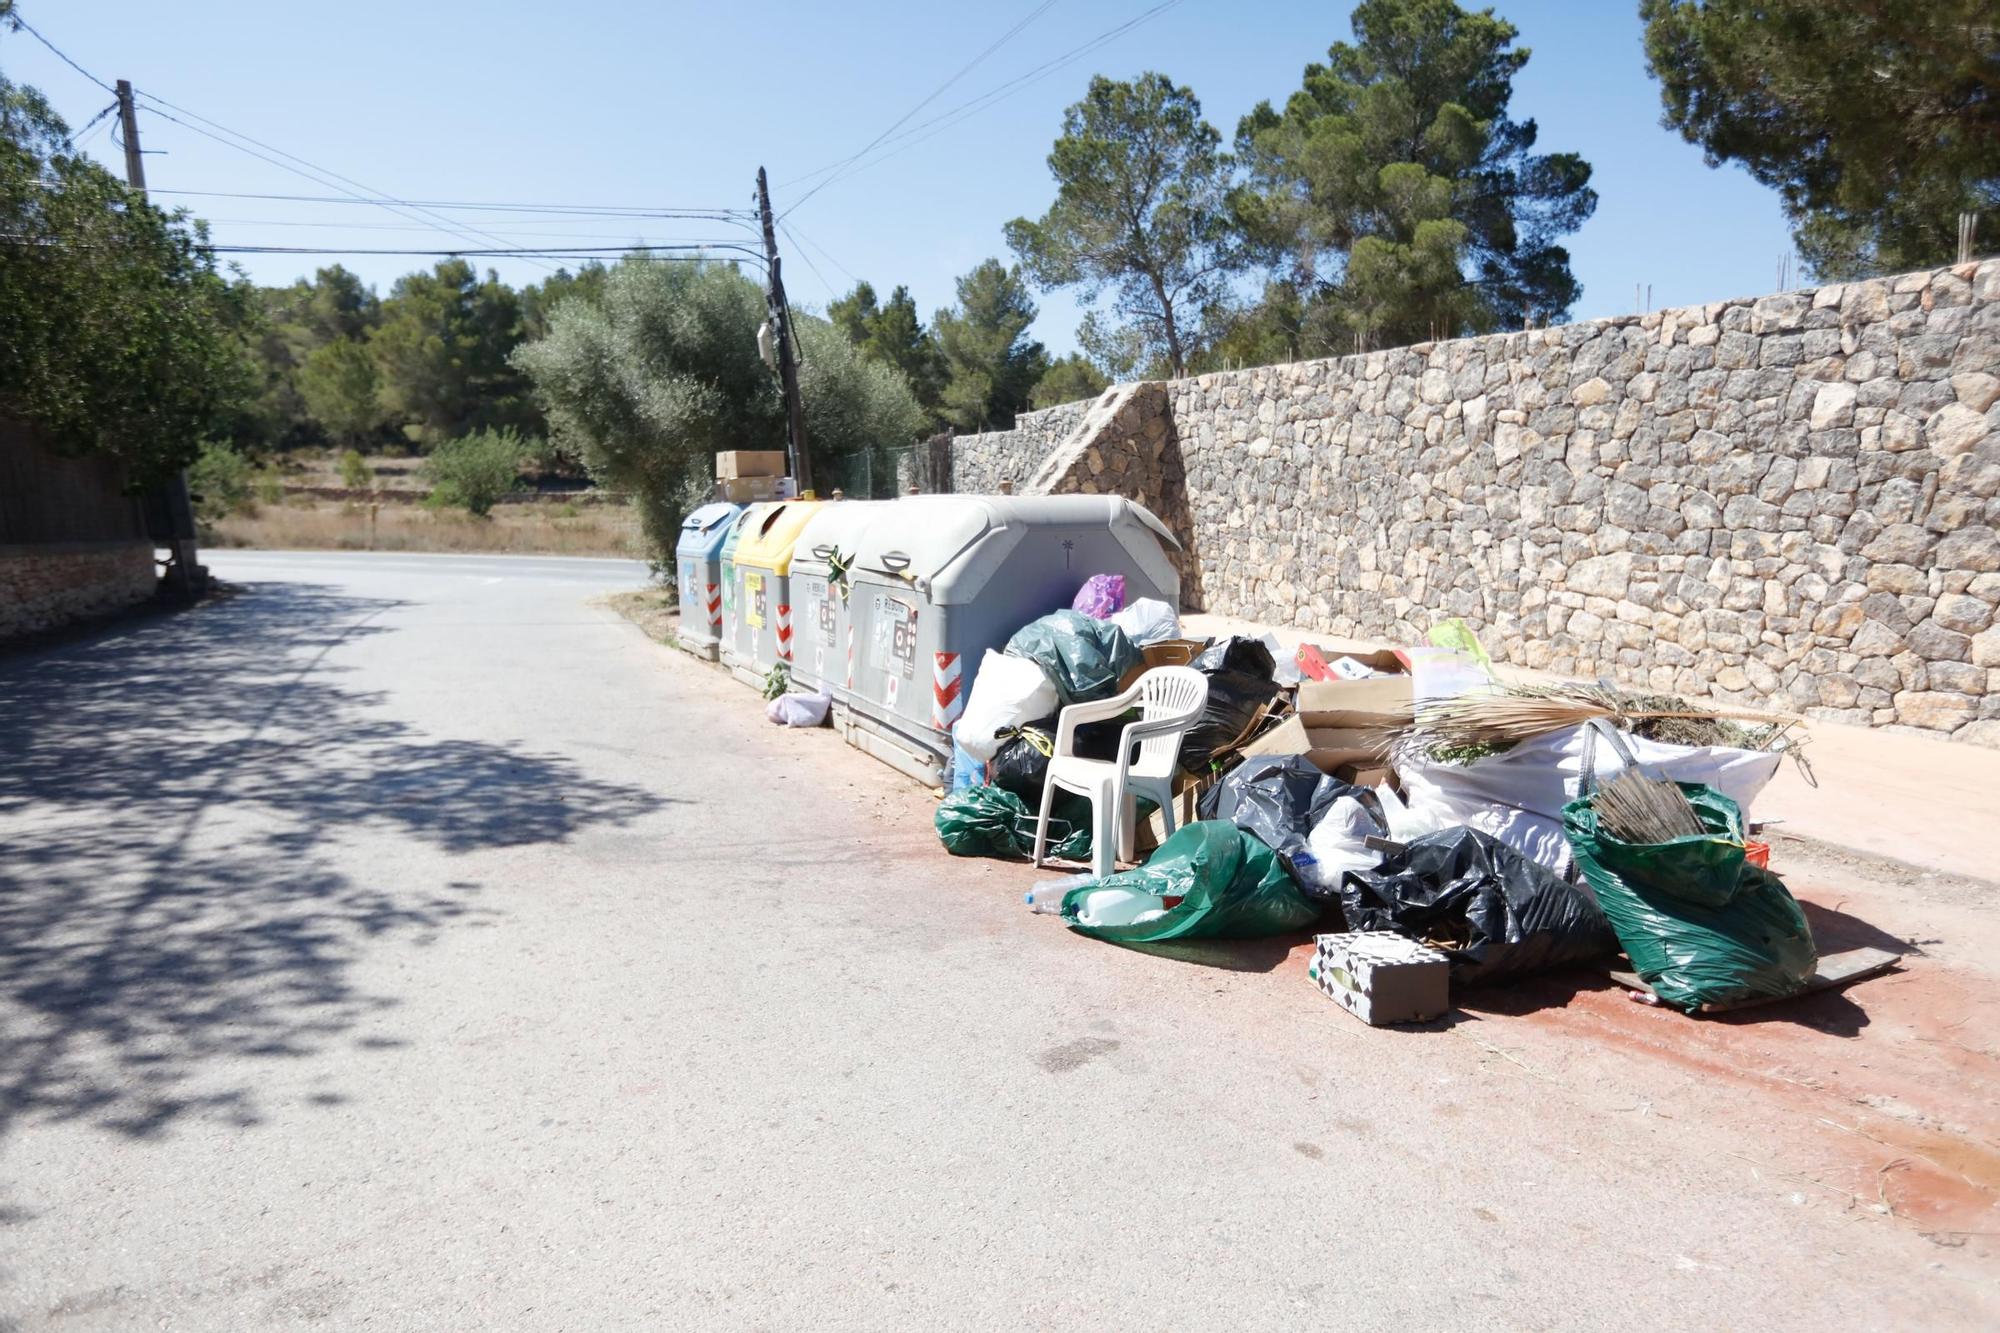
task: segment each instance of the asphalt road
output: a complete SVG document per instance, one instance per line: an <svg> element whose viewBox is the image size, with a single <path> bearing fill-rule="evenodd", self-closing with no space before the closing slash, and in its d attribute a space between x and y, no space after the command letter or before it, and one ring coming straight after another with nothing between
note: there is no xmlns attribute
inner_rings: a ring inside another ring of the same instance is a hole
<svg viewBox="0 0 2000 1333"><path fill-rule="evenodd" d="M209 558L236 596L0 664L0 1325L28 1328L919 1327L1206 1328L1991 1326L1991 1270L1840 1190L1769 1165L1785 1151L1753 1099L1710 1071L1491 1012L1408 1033L1368 1031L1310 990L1286 941L1146 954L1088 942L1019 905L1030 871L940 853L926 795L830 735L772 729L749 691L654 643L589 599L643 581L644 567L618 561L218 552ZM1638 1011L1668 1033L1687 1020Z"/></svg>

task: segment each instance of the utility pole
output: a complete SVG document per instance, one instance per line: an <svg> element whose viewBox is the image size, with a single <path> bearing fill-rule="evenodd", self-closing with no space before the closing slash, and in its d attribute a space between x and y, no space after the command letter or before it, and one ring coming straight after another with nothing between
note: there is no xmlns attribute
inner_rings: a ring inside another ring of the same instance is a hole
<svg viewBox="0 0 2000 1333"><path fill-rule="evenodd" d="M811 498L815 495L797 376L797 366L775 237L775 227L769 198L766 171L760 166L757 176L757 197L768 270L767 302L768 316L775 336L776 356L786 405L788 446L793 474L802 497Z"/></svg>
<svg viewBox="0 0 2000 1333"><path fill-rule="evenodd" d="M126 173L128 184L143 193L147 188L139 141L132 85L128 80L120 79L116 81L116 94L123 138Z"/></svg>
<svg viewBox="0 0 2000 1333"><path fill-rule="evenodd" d="M162 485L169 531L166 541L174 557L167 576L174 592L190 599L199 595L204 581L198 559L195 524L186 474L184 470ZM124 146L127 183L143 195L147 189L131 82L119 78L115 88Z"/></svg>

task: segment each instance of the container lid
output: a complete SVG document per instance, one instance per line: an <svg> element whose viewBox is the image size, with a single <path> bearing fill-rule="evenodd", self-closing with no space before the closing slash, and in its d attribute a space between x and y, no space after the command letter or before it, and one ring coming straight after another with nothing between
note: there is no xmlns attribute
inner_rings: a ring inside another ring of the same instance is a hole
<svg viewBox="0 0 2000 1333"><path fill-rule="evenodd" d="M1007 554L1029 531L1040 528L1096 529L1112 531L1135 557L1158 565L1162 584L1178 582L1162 548L1178 548L1178 543L1154 514L1122 497L1082 495L1018 496L908 496L892 502L890 511L868 526L859 539L854 567L862 572L928 587L931 601L941 604L969 600L1004 561ZM982 552L979 561L969 558L976 547Z"/></svg>
<svg viewBox="0 0 2000 1333"><path fill-rule="evenodd" d="M734 557L736 564L768 569L779 574L788 574L798 538L814 515L826 502L806 500L789 500L773 503L761 514L751 512L744 523Z"/></svg>
<svg viewBox="0 0 2000 1333"><path fill-rule="evenodd" d="M850 564L863 535L871 524L892 510L892 503L885 501L840 500L823 504L804 527L795 546L793 559L794 567L809 567L816 572L825 572L828 568L829 557L837 553Z"/></svg>
<svg viewBox="0 0 2000 1333"><path fill-rule="evenodd" d="M700 506L685 517L681 526L683 532L693 532L711 534L724 526L740 512L740 507L732 503L719 501Z"/></svg>

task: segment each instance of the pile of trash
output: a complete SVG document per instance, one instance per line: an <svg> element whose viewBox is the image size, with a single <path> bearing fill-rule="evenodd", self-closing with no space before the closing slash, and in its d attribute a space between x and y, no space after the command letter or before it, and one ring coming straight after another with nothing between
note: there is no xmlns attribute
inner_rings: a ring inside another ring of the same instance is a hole
<svg viewBox="0 0 2000 1333"><path fill-rule="evenodd" d="M1462 622L1443 625L1426 645L1361 654L1307 646L1285 655L1272 637L1185 640L1173 609L1157 601L1124 605L1122 579L1101 576L1088 582L1072 607L1023 625L1001 652L985 654L956 727L953 772L935 824L952 854L1028 858L1064 706L1113 698L1154 666L1190 666L1208 679L1207 705L1181 739L1172 811L1140 807L1136 844L1143 863L1107 876L1077 874L1036 885L1029 902L1086 935L1126 945L1320 932L1309 974L1319 988L1371 1023L1437 1018L1453 991L1512 983L1555 968L1610 966L1622 951L1655 1002L1698 1013L1797 993L1812 981L1819 960L1805 916L1752 836L1747 811L1788 754L1798 758L1797 722L1598 686L1507 685ZM1090 801L1063 793L1052 804L1047 856L1087 861L1093 836ZM1128 716L1078 727L1072 753L1113 761Z"/></svg>

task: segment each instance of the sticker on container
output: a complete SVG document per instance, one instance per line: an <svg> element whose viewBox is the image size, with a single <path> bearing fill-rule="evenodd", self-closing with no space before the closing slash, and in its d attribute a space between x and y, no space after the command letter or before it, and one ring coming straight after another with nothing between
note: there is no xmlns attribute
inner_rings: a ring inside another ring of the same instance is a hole
<svg viewBox="0 0 2000 1333"><path fill-rule="evenodd" d="M914 680L916 651L916 608L893 598L878 596L875 603L876 616L870 643L869 663L872 668L909 680Z"/></svg>
<svg viewBox="0 0 2000 1333"><path fill-rule="evenodd" d="M817 622L819 637L824 645L831 646L836 642L836 609L827 586L822 582L816 582L816 598Z"/></svg>
<svg viewBox="0 0 2000 1333"><path fill-rule="evenodd" d="M760 628L764 627L766 614L765 583L762 575L746 573L743 577L744 581L745 606L744 619L749 626Z"/></svg>

